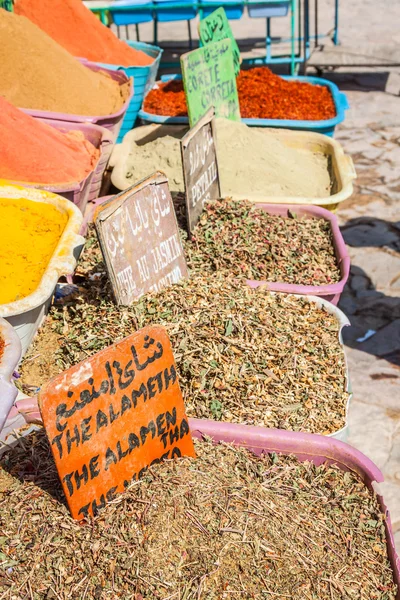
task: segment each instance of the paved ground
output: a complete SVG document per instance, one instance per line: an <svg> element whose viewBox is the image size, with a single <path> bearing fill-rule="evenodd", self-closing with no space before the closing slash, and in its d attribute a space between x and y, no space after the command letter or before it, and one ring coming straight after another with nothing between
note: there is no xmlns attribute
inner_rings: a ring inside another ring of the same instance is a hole
<svg viewBox="0 0 400 600"><path fill-rule="evenodd" d="M348 442L367 454L383 471L385 478L382 488L391 512L397 547L400 553L400 193L400 99L397 95L400 91L400 71L396 69L382 69L353 69L341 70L329 75L347 93L351 106L345 124L338 129L336 137L353 158L358 174L357 184L353 197L342 205L338 213L343 233L352 261L351 275L340 305L351 321L352 327L347 329L344 334L354 395L350 411L350 434ZM400 30L400 3L389 0L354 0L341 3L340 24L340 39L345 47L356 47L367 53L373 51L383 55L399 54ZM232 24L236 37L254 48L252 54L259 54L265 25L263 20L245 18ZM187 40L186 23L160 25L160 40ZM327 31L332 27L333 0L320 1L321 30ZM272 33L286 34L288 20L277 19ZM141 27L142 41L152 41L152 29L146 25ZM364 341L359 341L369 333L373 335Z"/></svg>
<svg viewBox="0 0 400 600"><path fill-rule="evenodd" d="M400 550L400 220L400 170L400 132L399 99L384 92L362 90L362 79L353 76L356 90L349 90L348 94L352 108L345 125L340 128L336 137L353 157L358 174L356 194L343 205L338 214L342 226L342 230L352 260L351 277L339 305L351 320L352 326L345 334L354 399L350 411L350 436L348 441L369 456L383 471L385 478L383 492L392 514L397 546ZM360 341L369 331L377 333L365 341ZM347 88L352 84L352 77L347 77Z"/></svg>

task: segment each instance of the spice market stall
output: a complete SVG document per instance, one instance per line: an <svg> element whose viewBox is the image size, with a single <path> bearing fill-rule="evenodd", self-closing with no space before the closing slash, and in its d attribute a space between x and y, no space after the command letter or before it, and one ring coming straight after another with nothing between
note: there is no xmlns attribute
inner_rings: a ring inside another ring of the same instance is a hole
<svg viewBox="0 0 400 600"><path fill-rule="evenodd" d="M0 388L0 431L5 424L0 451L0 597L158 600L162 598L216 599L234 595L334 600L342 597L399 600L399 570L389 513L376 485L383 477L374 464L342 441L347 437L351 385L341 331L350 321L336 306L349 274L349 257L333 209L352 194L353 163L332 136L335 126L344 119L345 97L330 82L278 77L265 68L242 71L232 35L215 41L183 58L183 84L176 77L154 84L162 50L119 41L77 0L16 0L16 15L0 10L0 110L0 178L0 279ZM141 117L192 126L150 125L129 131L110 157L112 183L122 193L98 198L113 143L133 127L143 92L147 92ZM211 93L200 96L211 81L199 78L191 88L187 82L211 60L227 94L216 101Z"/></svg>

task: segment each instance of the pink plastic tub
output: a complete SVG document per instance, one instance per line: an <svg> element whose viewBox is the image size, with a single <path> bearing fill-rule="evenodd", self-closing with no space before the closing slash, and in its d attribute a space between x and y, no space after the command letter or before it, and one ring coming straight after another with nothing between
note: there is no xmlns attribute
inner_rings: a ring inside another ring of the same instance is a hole
<svg viewBox="0 0 400 600"><path fill-rule="evenodd" d="M100 149L100 157L91 179L88 194L84 200L80 203L62 193L55 188L46 188L48 190L68 198L80 207L83 213L84 212L87 201L92 201L99 197L103 175L106 168L113 148L114 142L112 133L107 129L98 125L86 123L76 123L43 119L40 120L64 133L71 131L77 130L82 132L87 140L93 144L98 149Z"/></svg>
<svg viewBox="0 0 400 600"><path fill-rule="evenodd" d="M344 471L352 471L357 473L368 488L374 490L382 510L386 517L385 525L388 554L393 571L393 578L398 587L396 599L400 600L400 560L396 553L389 511L379 490L379 483L384 480L382 473L374 463L363 454L346 443L318 435L257 427L205 420L189 419L189 423L192 435L197 438L207 435L216 441L222 441L245 447L258 455L271 452L282 454L292 454L302 461L310 461L317 465L324 463L335 464Z"/></svg>
<svg viewBox="0 0 400 600"><path fill-rule="evenodd" d="M249 280L247 282L251 288L255 288L261 285L266 285L270 291L307 295L315 295L337 305L349 275L350 265L350 258L348 254L344 240L341 234L336 216L329 211L323 208L315 206L293 205L265 204L257 204L256 207L272 215L277 215L286 216L288 210L300 216L307 216L315 218L322 218L330 222L333 236L333 242L337 260L341 274L341 278L338 283L319 286L288 284L277 282L273 282Z"/></svg>
<svg viewBox="0 0 400 600"><path fill-rule="evenodd" d="M107 196L99 197L89 202L86 207L84 214L84 217L80 232L81 235L85 237L86 235L89 224L93 222L93 215L96 208L100 205L105 202L113 196L109 195ZM71 280L72 282L72 277Z"/></svg>
<svg viewBox="0 0 400 600"><path fill-rule="evenodd" d="M106 128L111 132L114 140L117 138L122 122L131 100L133 93L133 86L131 81L131 88L129 96L119 111L111 115L99 116L86 116L63 113L20 108L24 112L34 117L55 121L65 121L75 123L92 123ZM83 59L78 59L87 67L94 71L103 71L108 73L112 79L116 80L121 86L130 80L123 71L114 71L101 67L95 63L90 62Z"/></svg>

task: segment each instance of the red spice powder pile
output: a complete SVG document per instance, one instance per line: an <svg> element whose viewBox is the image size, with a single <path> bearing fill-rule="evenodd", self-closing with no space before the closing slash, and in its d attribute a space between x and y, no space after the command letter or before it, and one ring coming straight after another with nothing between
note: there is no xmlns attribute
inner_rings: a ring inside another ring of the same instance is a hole
<svg viewBox="0 0 400 600"><path fill-rule="evenodd" d="M237 79L237 83L241 116L245 118L276 119L309 120L326 120L336 116L335 105L329 89L323 86L294 81L287 81L274 74L267 67L259 67L241 71ZM188 114L182 81L171 81L160 84L158 88L151 91L147 96L144 103L144 110L150 113L166 116L183 116Z"/></svg>
<svg viewBox="0 0 400 600"><path fill-rule="evenodd" d="M50 184L58 184L82 181L96 166L99 156L99 150L86 140L81 132L77 130L65 134L46 124L24 113L9 103L0 96L0 178L20 182Z"/></svg>
<svg viewBox="0 0 400 600"><path fill-rule="evenodd" d="M16 0L14 7L14 13L28 18L73 55L93 61L124 66L142 66L151 64L155 59L143 52L133 49L126 43L118 39L116 35L108 28L83 4L82 0Z"/></svg>
<svg viewBox="0 0 400 600"><path fill-rule="evenodd" d="M5 343L3 338L0 335L0 359L1 359L4 352Z"/></svg>

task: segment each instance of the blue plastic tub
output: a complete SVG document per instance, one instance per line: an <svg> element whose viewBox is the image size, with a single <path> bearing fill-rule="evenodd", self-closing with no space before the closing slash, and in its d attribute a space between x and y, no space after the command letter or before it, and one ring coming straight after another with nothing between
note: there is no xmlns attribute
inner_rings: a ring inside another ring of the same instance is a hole
<svg viewBox="0 0 400 600"><path fill-rule="evenodd" d="M228 20L237 20L241 18L244 12L244 4L240 4L237 0L224 0L222 3L221 0L205 0L211 4L215 4L215 7L209 6L205 6L202 10L202 17L204 18L210 15L217 7L223 6Z"/></svg>
<svg viewBox="0 0 400 600"><path fill-rule="evenodd" d="M282 0L280 1L271 3L255 2L250 1L247 6L248 10L249 17L254 18L262 18L285 17L288 13L290 4L290 0Z"/></svg>
<svg viewBox="0 0 400 600"><path fill-rule="evenodd" d="M189 7L187 2L183 1L182 3L182 7L176 7L180 0L154 0L157 6L156 13L157 22L162 22L183 21L181 20L189 21L193 19L197 16L197 8L195 4L194 7Z"/></svg>
<svg viewBox="0 0 400 600"><path fill-rule="evenodd" d="M114 24L118 26L136 24L151 22L153 19L153 13L152 2L148 0L135 0L134 4L131 0L115 0L111 5L110 3L109 11L112 17ZM143 8L139 10L129 10L134 5L135 7L142 6ZM124 8L124 10L114 10L114 8Z"/></svg>
<svg viewBox="0 0 400 600"><path fill-rule="evenodd" d="M246 125L260 127L282 128L301 131L309 131L324 134L333 138L335 127L345 120L345 112L349 107L347 96L333 83L328 80L316 77L301 77L285 76L282 78L291 81L298 81L326 86L331 92L334 102L336 110L336 116L331 119L317 121L307 120L262 119L257 119L243 118L242 120ZM188 124L188 117L169 117L153 114L140 110L139 117L142 121L161 124ZM166 75L161 78L162 82L174 79L178 80L181 79L181 75Z"/></svg>
<svg viewBox="0 0 400 600"><path fill-rule="evenodd" d="M126 133L132 129L134 125L143 101L144 97L153 86L155 82L163 50L159 47L140 42L132 41L125 42L137 50L141 50L155 59L151 65L145 66L138 66L126 67L101 63L101 65L111 70L121 70L125 72L128 77L133 77L134 81L134 91L132 99L129 105L125 116L117 139L117 143L121 142Z"/></svg>

